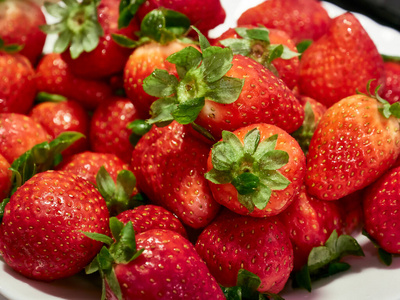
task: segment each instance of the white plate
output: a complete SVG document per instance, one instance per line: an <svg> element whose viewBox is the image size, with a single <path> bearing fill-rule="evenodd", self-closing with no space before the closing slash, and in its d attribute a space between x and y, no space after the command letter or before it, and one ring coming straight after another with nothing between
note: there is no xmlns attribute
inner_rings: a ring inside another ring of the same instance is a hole
<svg viewBox="0 0 400 300"><path fill-rule="evenodd" d="M298 300L302 299L319 300L348 300L369 299L396 300L400 299L400 258L394 258L392 265L387 267L380 263L376 255L376 249L360 234L357 239L363 248L366 256L362 258L350 258L346 260L352 266L350 270L341 274L315 282L311 294L304 290L292 290L289 286L281 293L286 300ZM67 299L72 300L100 300L100 290L83 275L78 275L67 279L49 283L40 282L27 279L13 271L0 259L0 300L25 300L30 299L53 300ZM361 14L355 14L376 44L381 54L400 56L400 33L393 29L382 26ZM212 34L216 37L230 27L234 27L238 18L243 11L262 2L262 0L221 0L227 12L227 18L225 23L214 30ZM332 4L323 1L324 7L328 10L329 16L334 17L343 13L343 10ZM46 44L45 51L50 52L52 48L53 38L49 38Z"/></svg>

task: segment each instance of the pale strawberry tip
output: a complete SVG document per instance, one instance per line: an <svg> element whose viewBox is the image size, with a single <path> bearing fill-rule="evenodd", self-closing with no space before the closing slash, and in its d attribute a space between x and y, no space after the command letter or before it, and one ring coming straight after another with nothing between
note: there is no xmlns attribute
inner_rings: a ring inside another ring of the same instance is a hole
<svg viewBox="0 0 400 300"><path fill-rule="evenodd" d="M216 184L225 184L230 183L235 186L238 193L238 201L252 213L255 207L261 210L265 208L269 201L273 190L284 190L291 182L277 170L288 163L289 159L289 154L285 151L275 149L277 142L278 135L276 134L264 140L260 144L260 132L256 127L246 134L243 145L235 134L227 131L222 131L222 140L214 145L211 151L211 156L213 168L204 175L206 179Z"/></svg>

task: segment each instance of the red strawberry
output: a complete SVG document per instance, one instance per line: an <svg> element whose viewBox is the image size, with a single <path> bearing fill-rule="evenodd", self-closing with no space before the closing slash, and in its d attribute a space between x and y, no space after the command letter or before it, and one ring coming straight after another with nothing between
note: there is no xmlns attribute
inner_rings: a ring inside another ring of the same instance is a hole
<svg viewBox="0 0 400 300"><path fill-rule="evenodd" d="M388 61L384 63L385 68L386 78L383 96L386 100L390 103L400 102L400 61Z"/></svg>
<svg viewBox="0 0 400 300"><path fill-rule="evenodd" d="M199 237L195 246L198 253L205 262L211 273L220 285L227 287L236 286L238 273L241 268L253 273L261 279L261 284L258 289L259 292L279 293L285 285L293 268L293 251L288 234L286 232L284 226L279 220L274 217L264 218L255 218L236 215L230 212L222 214L218 217L208 226L204 230Z"/></svg>
<svg viewBox="0 0 400 300"><path fill-rule="evenodd" d="M11 164L14 160L37 144L47 141L51 139L49 135L42 126L31 118L25 115L10 113L0 113L0 152L7 160Z"/></svg>
<svg viewBox="0 0 400 300"><path fill-rule="evenodd" d="M12 181L11 183L12 171L8 168L10 168L10 165L3 155L0 154L0 202L2 202L8 195L11 189L11 187Z"/></svg>
<svg viewBox="0 0 400 300"><path fill-rule="evenodd" d="M47 171L35 175L13 194L9 202L6 206L0 229L0 250L3 258L8 265L25 276L39 280L47 281L70 276L79 272L91 261L101 248L102 243L94 241L86 237L81 231L95 232L105 234L109 233L108 221L109 217L105 202L98 191L87 181L68 172Z"/></svg>
<svg viewBox="0 0 400 300"><path fill-rule="evenodd" d="M31 64L27 58L20 54L10 52L10 48L4 45L3 40L0 39L0 71L1 75L0 86L0 112L11 113L19 113L23 114L27 113L33 103L36 93L35 72Z"/></svg>
<svg viewBox="0 0 400 300"><path fill-rule="evenodd" d="M280 29L288 33L291 38L297 43L305 39L317 40L320 37L325 33L331 20L328 14L319 1L313 0L269 0L247 10L238 18L238 26L247 25L254 25L256 26L260 24L268 28L275 28Z"/></svg>
<svg viewBox="0 0 400 300"><path fill-rule="evenodd" d="M400 135L398 119L398 115L384 99L380 103L377 99L364 95L354 95L341 100L329 108L320 121L310 143L309 152L307 156L307 166L305 182L309 193L321 199L328 200L339 199L365 187L377 179L389 168L394 164L400 153Z"/></svg>
<svg viewBox="0 0 400 300"><path fill-rule="evenodd" d="M343 228L341 217L341 211L337 203L338 202L320 200L309 195L306 191L305 186L302 186L300 193L295 198L293 202L279 217L288 233L293 246L294 256L294 270L300 270L307 262L308 256L312 248L324 245L327 240L333 231L342 232Z"/></svg>
<svg viewBox="0 0 400 300"><path fill-rule="evenodd" d="M257 27L250 25L236 28L231 28L225 32L213 42L217 45L224 45L232 48L234 53L241 54L248 50L250 52L245 55L259 62L275 73L278 77L282 79L289 88L292 89L296 86L297 82L299 67L299 59L297 55L298 52L296 46L287 33L281 30L275 29L269 29ZM258 34L257 38L255 38L251 35L252 31ZM282 53L277 54L280 45L282 45ZM241 43L236 40L238 39L244 39ZM262 36L259 35L263 32Z"/></svg>
<svg viewBox="0 0 400 300"><path fill-rule="evenodd" d="M399 200L398 202L399 187L398 182L400 178L400 167L397 167L390 170L386 173L377 181L367 188L364 194L363 206L364 214L365 229L369 236L372 237L379 246L386 251L393 254L400 254L400 232L398 224Z"/></svg>
<svg viewBox="0 0 400 300"><path fill-rule="evenodd" d="M69 100L61 96L53 95L45 95L43 96L53 98L45 102L40 103L33 107L29 114L32 119L42 125L42 126L50 135L54 139L61 133L67 131L73 131L81 133L87 137L89 132L89 116L82 106L77 101ZM62 153L66 156L82 152L88 149L88 143L87 138L82 138L77 141Z"/></svg>
<svg viewBox="0 0 400 300"><path fill-rule="evenodd" d="M349 195L342 198L337 201L339 207L341 211L341 217L343 221L344 233L349 234L349 235L355 233L359 232L363 223L364 218L363 213L363 209L362 204L364 191L365 189L359 190Z"/></svg>
<svg viewBox="0 0 400 300"><path fill-rule="evenodd" d="M161 229L170 230L180 234L187 239L187 234L185 229L182 224L177 217L163 207L149 204L150 205L141 205L133 209L122 212L115 217L123 223L126 224L131 221L136 234L147 231L153 229Z"/></svg>
<svg viewBox="0 0 400 300"><path fill-rule="evenodd" d="M141 117L136 108L130 100L122 97L114 97L111 102L100 105L95 111L92 117L90 125L90 143L93 151L103 153L110 153L114 154L129 164L131 157L134 147L130 141L130 136L132 135L132 131L126 127L128 124Z"/></svg>
<svg viewBox="0 0 400 300"><path fill-rule="evenodd" d="M216 201L239 214L260 217L277 215L289 206L298 192L303 182L305 171L305 157L298 143L285 131L273 125L263 124L254 124L238 129L232 133L228 132L222 132L223 139L212 147L208 160L206 178L208 179L211 190Z"/></svg>
<svg viewBox="0 0 400 300"><path fill-rule="evenodd" d="M5 0L0 2L0 37L8 44L18 44L23 46L23 48L19 53L27 57L32 65L35 65L39 57L42 53L46 38L46 35L39 28L40 25L46 24L46 19L39 5L32 1Z"/></svg>
<svg viewBox="0 0 400 300"><path fill-rule="evenodd" d="M118 29L119 2L114 0L100 0L102 1L90 2L69 1L68 4L50 4L48 11L51 15L55 10L58 18L61 10L62 12L62 17L59 23L55 25L49 25L43 28L50 33L58 32L59 36L53 52L62 53L62 57L70 67L71 73L77 76L87 78L102 78L121 72L132 50L119 46L112 38L112 34L122 34L135 39L135 31L139 30L135 20L131 21L131 26L123 29Z"/></svg>
<svg viewBox="0 0 400 300"><path fill-rule="evenodd" d="M136 176L138 189L144 192L154 204L162 206L177 215L180 220L187 225L194 228L200 228L206 226L215 216L219 210L219 206L212 196L206 180L204 176L209 147L199 141L191 135L189 130L182 125L174 122L168 126L161 128L154 127L139 140L132 154L131 168Z"/></svg>
<svg viewBox="0 0 400 300"><path fill-rule="evenodd" d="M110 97L112 93L112 89L105 81L86 79L73 75L69 67L59 54L52 53L44 56L38 64L37 69L36 79L38 90L44 92L62 95L70 99L74 99L86 108L90 109L94 109L100 104L107 101Z"/></svg>
<svg viewBox="0 0 400 300"><path fill-rule="evenodd" d="M355 94L357 89L360 91L367 92L365 88L369 80L376 79L373 84L374 88L379 85L384 84L385 77L383 60L378 51L375 45L360 23L352 13L346 13L335 18L332 22L327 33L303 52L300 64L299 89L300 93L315 99L328 107L345 97Z"/></svg>

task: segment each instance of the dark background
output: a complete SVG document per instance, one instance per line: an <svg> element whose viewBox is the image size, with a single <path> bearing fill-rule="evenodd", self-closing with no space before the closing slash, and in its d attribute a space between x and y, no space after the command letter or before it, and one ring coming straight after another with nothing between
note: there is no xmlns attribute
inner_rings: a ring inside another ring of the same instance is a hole
<svg viewBox="0 0 400 300"><path fill-rule="evenodd" d="M389 26L399 31L400 31L400 0L325 0L325 1L333 3L342 8L347 10L360 13L365 15L369 17L382 25Z"/></svg>

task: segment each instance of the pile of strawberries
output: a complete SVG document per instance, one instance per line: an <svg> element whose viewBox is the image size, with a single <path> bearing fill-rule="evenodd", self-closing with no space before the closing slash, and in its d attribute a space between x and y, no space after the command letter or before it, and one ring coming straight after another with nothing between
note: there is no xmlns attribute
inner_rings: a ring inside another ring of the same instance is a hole
<svg viewBox="0 0 400 300"><path fill-rule="evenodd" d="M11 268L29 278L42 281L52 281L85 272L100 274L105 299L283 299L278 295L288 283L311 290L312 281L346 270L351 266L341 260L344 255L364 256L363 251L352 235L362 230L376 246L383 263L390 264L392 254L400 254L400 124L400 63L398 58L381 55L356 17L348 12L332 19L317 0L269 0L241 14L237 25L215 39L208 39L208 31L225 21L225 11L218 0L173 1L169 0L67 0L43 4L26 0L0 0L0 189L1 199L0 252L3 259ZM59 34L52 53L42 54L47 33ZM47 25L42 8L60 21Z"/></svg>

